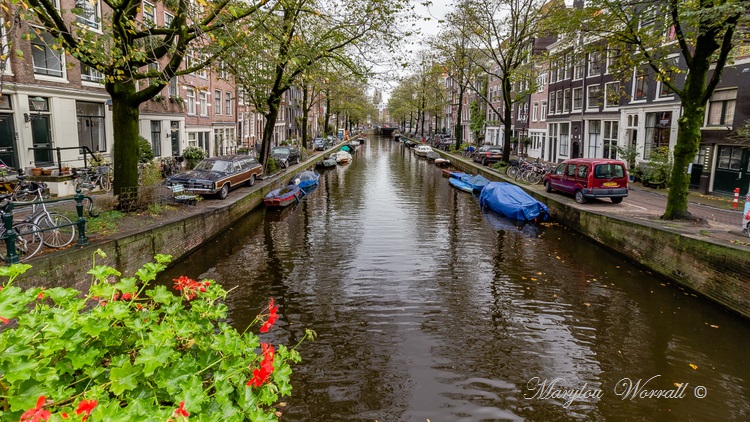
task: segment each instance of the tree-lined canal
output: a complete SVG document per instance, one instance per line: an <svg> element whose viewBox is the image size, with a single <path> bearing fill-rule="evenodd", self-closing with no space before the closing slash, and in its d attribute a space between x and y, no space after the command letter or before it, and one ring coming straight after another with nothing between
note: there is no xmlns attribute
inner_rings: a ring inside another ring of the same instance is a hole
<svg viewBox="0 0 750 422"><path fill-rule="evenodd" d="M292 397L287 399L284 421L409 421L554 420L577 418L592 420L741 420L750 418L750 369L747 358L750 323L660 279L570 231L556 225L527 226L522 230L510 229L496 214L484 215L476 198L451 188L438 169L392 140L372 138L355 153L353 163L323 172L320 186L299 204L279 212L260 207L239 224L172 269L170 274L215 279L232 291L228 298L231 324L242 331L273 296L280 305L280 322L263 340L294 345L307 327L318 332L318 339L299 348L304 361L294 367ZM628 381L641 383L641 393L661 394L667 397L632 397L636 387L628 391ZM570 401L575 389L582 396Z"/></svg>

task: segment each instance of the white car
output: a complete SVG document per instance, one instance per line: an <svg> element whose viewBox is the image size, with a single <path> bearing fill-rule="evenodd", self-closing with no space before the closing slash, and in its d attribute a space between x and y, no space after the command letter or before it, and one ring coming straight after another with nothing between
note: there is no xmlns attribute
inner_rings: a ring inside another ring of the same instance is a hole
<svg viewBox="0 0 750 422"><path fill-rule="evenodd" d="M426 145L419 145L421 146L417 146L414 150L414 153L419 156L425 157L428 153L433 151L433 150L430 146Z"/></svg>

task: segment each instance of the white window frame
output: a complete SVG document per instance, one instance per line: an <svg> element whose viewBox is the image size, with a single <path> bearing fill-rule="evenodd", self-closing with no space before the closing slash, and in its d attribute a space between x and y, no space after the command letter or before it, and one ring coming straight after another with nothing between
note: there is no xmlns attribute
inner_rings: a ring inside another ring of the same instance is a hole
<svg viewBox="0 0 750 422"><path fill-rule="evenodd" d="M552 115L556 114L556 104L557 100L556 95L556 91L550 91L549 94L549 106L550 106L548 114Z"/></svg>
<svg viewBox="0 0 750 422"><path fill-rule="evenodd" d="M223 92L220 90L215 90L214 95L214 113L217 115L221 115L222 113L223 96Z"/></svg>
<svg viewBox="0 0 750 422"><path fill-rule="evenodd" d="M617 91L617 98L620 99L620 92L619 81L612 81L614 82L609 82L605 84L603 99L603 105L604 109L617 109L619 106L619 99L615 104L611 104L609 99L611 86Z"/></svg>
<svg viewBox="0 0 750 422"><path fill-rule="evenodd" d="M156 19L156 7L154 4L144 1L142 3L142 11L143 21L144 25L150 26L154 26L157 24Z"/></svg>
<svg viewBox="0 0 750 422"><path fill-rule="evenodd" d="M94 68L84 64L85 63L80 63L80 68L81 78L82 84L86 85L101 86L104 82L104 75L100 72Z"/></svg>
<svg viewBox="0 0 750 422"><path fill-rule="evenodd" d="M546 121L547 113L547 103L546 101L542 101L540 107L540 121Z"/></svg>
<svg viewBox="0 0 750 422"><path fill-rule="evenodd" d="M88 16L83 16L80 14L76 13L76 21L79 25L83 25L97 32L101 33L102 28L101 25L101 2L98 0L75 0L75 8L81 10L84 14L88 11Z"/></svg>
<svg viewBox="0 0 750 422"><path fill-rule="evenodd" d="M572 88L571 111L578 111L582 110L583 106L583 87ZM579 102L577 106L576 105L576 93L578 93L579 97Z"/></svg>
<svg viewBox="0 0 750 422"><path fill-rule="evenodd" d="M735 116L737 113L737 100L738 88L723 89L719 89L715 90L706 107L706 127L717 127L732 128L733 126ZM721 105L718 111L721 121L712 123L713 112L718 109L713 105ZM727 119L729 115L728 110L731 103L731 119Z"/></svg>
<svg viewBox="0 0 750 422"><path fill-rule="evenodd" d="M601 87L598 85L591 85L587 87L586 98L586 110L598 110L600 106L599 104L593 105L592 104L592 91L596 90L597 92L598 90L598 95L601 99Z"/></svg>
<svg viewBox="0 0 750 422"><path fill-rule="evenodd" d="M532 122L537 122L538 120L539 107L539 103L538 102L534 102L532 108Z"/></svg>
<svg viewBox="0 0 750 422"><path fill-rule="evenodd" d="M225 103L225 114L229 116L230 116L234 113L233 112L232 93L228 91L224 93Z"/></svg>
<svg viewBox="0 0 750 422"><path fill-rule="evenodd" d="M599 51L595 51L588 54L589 59L587 67L587 77L593 77L600 76L602 72L601 58L601 54ZM595 66L598 62L598 71Z"/></svg>
<svg viewBox="0 0 750 422"><path fill-rule="evenodd" d="M572 89L568 88L564 90L563 97L563 113L569 113L570 111L571 105L570 105L572 97L571 96L571 90Z"/></svg>
<svg viewBox="0 0 750 422"><path fill-rule="evenodd" d="M572 80L579 80L583 79L585 75L586 69L585 55L574 55L574 61L573 76Z"/></svg>
<svg viewBox="0 0 750 422"><path fill-rule="evenodd" d="M197 114L196 103L196 95L195 90L191 88L187 88L186 92L187 102L187 111L188 115L195 115Z"/></svg>
<svg viewBox="0 0 750 422"><path fill-rule="evenodd" d="M172 21L174 20L175 16L165 11L164 14L164 25L165 27L169 27Z"/></svg>
<svg viewBox="0 0 750 422"><path fill-rule="evenodd" d="M561 89L557 91L556 111L555 114L562 114L564 105L563 102L564 99L563 94L563 90Z"/></svg>
<svg viewBox="0 0 750 422"><path fill-rule="evenodd" d="M45 40L45 35L51 38L53 36L42 28L34 26L28 26L35 32L35 37L32 41L32 62L34 70L34 79L61 82L59 81L67 79L66 65L65 50L61 48L56 51L48 46L55 41L53 39ZM52 68L45 68L37 66L34 61L34 49L43 44L46 58L48 49L51 53L50 54L55 55L58 59L60 66L59 70ZM52 71L59 71L61 75L51 75L43 73L37 73L37 69L43 70L47 72Z"/></svg>
<svg viewBox="0 0 750 422"><path fill-rule="evenodd" d="M639 66L634 69L634 73L632 87L631 98L631 102L643 102L647 101L648 97L648 86L649 80L648 69L644 66ZM643 84L644 82L643 96L639 98L636 97L637 89L638 84L641 73L639 73L640 69L644 71L642 78Z"/></svg>
<svg viewBox="0 0 750 422"><path fill-rule="evenodd" d="M208 92L204 90L200 90L198 94L198 101L200 116L204 116L202 117L208 116Z"/></svg>

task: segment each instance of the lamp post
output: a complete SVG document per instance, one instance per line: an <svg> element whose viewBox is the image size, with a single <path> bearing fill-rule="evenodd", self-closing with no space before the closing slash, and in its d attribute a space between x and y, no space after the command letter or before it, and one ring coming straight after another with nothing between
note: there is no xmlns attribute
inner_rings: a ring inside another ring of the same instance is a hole
<svg viewBox="0 0 750 422"><path fill-rule="evenodd" d="M37 95L36 97L30 98L30 105L34 112L35 110L37 114L24 113L24 121L27 123L32 120L41 118L41 111L45 110L46 103L46 99Z"/></svg>

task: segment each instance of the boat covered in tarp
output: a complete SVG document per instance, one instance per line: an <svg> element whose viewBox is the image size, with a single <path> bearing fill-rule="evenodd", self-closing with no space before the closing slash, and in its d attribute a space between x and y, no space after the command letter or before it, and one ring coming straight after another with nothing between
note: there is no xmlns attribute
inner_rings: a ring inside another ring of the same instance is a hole
<svg viewBox="0 0 750 422"><path fill-rule="evenodd" d="M519 187L515 185L505 182L491 182L484 187L480 196L480 206L489 208L511 219L525 221L539 219L546 220L548 213L548 208L542 203L532 197Z"/></svg>
<svg viewBox="0 0 750 422"><path fill-rule="evenodd" d="M343 150L342 150L337 153L332 155L332 157L335 155L336 161L338 163L346 163L350 162L352 158L351 154Z"/></svg>
<svg viewBox="0 0 750 422"><path fill-rule="evenodd" d="M454 187L458 189L466 192L471 193L473 192L473 187L461 178L459 178L451 177L449 180L449 184Z"/></svg>
<svg viewBox="0 0 750 422"><path fill-rule="evenodd" d="M345 145L341 147L340 151L343 151L351 154L355 150L354 146L350 145Z"/></svg>
<svg viewBox="0 0 750 422"><path fill-rule="evenodd" d="M282 188L276 189L268 193L264 198L264 205L271 207L284 207L300 200L299 199L304 193L298 185L294 184L290 184Z"/></svg>
<svg viewBox="0 0 750 422"><path fill-rule="evenodd" d="M295 182L300 188L305 189L317 185L319 180L320 175L312 171L304 171L300 173L294 178ZM298 179L300 183L296 183Z"/></svg>
<svg viewBox="0 0 750 422"><path fill-rule="evenodd" d="M449 182L451 185L467 192L481 192L483 189L490 181L481 175L475 175L459 172L451 172Z"/></svg>
<svg viewBox="0 0 750 422"><path fill-rule="evenodd" d="M428 153L427 151L426 158L430 161L435 161L435 160L440 158L440 156L437 152L433 151L429 151Z"/></svg>
<svg viewBox="0 0 750 422"><path fill-rule="evenodd" d="M337 163L335 154L326 158L325 158L317 163L316 166L325 168L336 167Z"/></svg>

